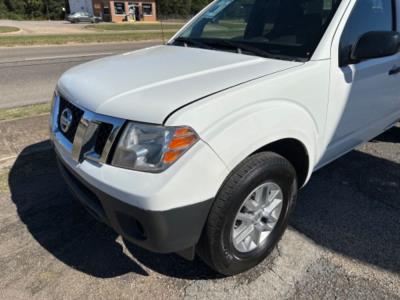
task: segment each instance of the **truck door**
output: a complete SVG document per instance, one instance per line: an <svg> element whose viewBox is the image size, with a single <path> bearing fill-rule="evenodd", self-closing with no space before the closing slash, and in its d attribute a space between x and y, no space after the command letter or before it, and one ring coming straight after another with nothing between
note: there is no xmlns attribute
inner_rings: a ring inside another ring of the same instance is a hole
<svg viewBox="0 0 400 300"><path fill-rule="evenodd" d="M387 57L366 60L356 63L350 61L351 50L355 45L361 36L370 31L393 31L397 30L396 26L395 1L389 0L358 0L355 4L344 25L340 28L333 42L331 72L330 100L326 136L327 151L321 163L328 162L350 150L361 143L371 139L382 132L388 126L396 121L400 115L400 53Z"/></svg>

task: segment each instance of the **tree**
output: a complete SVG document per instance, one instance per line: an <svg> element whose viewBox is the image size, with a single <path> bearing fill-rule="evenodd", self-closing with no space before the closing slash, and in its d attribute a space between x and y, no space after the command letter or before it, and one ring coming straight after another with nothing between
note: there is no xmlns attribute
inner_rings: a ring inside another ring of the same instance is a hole
<svg viewBox="0 0 400 300"><path fill-rule="evenodd" d="M0 18L23 19L43 19L47 18L54 19L59 19L63 18L63 13L62 9L65 5L65 0L0 0Z"/></svg>
<svg viewBox="0 0 400 300"><path fill-rule="evenodd" d="M58 19L63 19L64 17L64 13L62 9L65 8L65 1L61 0L42 0L47 3L48 10L48 14L49 18L53 20ZM47 15L47 11L43 11L43 15Z"/></svg>
<svg viewBox="0 0 400 300"><path fill-rule="evenodd" d="M43 4L41 0L24 0L25 4L25 15L26 15L31 17L31 19L40 17L42 15L41 12L41 8Z"/></svg>
<svg viewBox="0 0 400 300"><path fill-rule="evenodd" d="M206 0L194 0L192 1L191 10L191 14L195 14L197 13L210 3L212 1Z"/></svg>
<svg viewBox="0 0 400 300"><path fill-rule="evenodd" d="M163 18L167 18L188 17L197 13L203 8L213 0L159 0L158 3L159 11L159 16Z"/></svg>

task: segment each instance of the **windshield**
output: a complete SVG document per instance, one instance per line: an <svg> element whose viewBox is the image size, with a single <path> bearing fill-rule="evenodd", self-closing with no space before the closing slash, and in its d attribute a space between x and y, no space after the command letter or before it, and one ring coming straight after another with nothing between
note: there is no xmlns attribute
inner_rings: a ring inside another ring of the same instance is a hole
<svg viewBox="0 0 400 300"><path fill-rule="evenodd" d="M174 40L173 44L178 46L193 47L235 52L240 53L280 59L305 61L310 59L319 43L337 9L341 0L217 0L184 31L179 37Z"/></svg>

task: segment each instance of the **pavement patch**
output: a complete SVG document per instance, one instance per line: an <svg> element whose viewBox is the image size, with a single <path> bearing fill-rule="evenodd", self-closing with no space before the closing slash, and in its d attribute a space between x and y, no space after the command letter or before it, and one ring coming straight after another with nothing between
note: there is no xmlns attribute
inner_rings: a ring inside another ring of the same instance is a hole
<svg viewBox="0 0 400 300"><path fill-rule="evenodd" d="M0 121L0 169L10 167L19 155L30 155L32 151L36 152L45 150L50 148L50 143L45 143L28 151L26 150L29 145L48 140L49 136L49 114L41 115L27 118L4 121ZM48 105L43 107L49 107Z"/></svg>
<svg viewBox="0 0 400 300"><path fill-rule="evenodd" d="M387 287L380 282L373 279L374 278L369 279L352 275L348 273L341 267L332 263L332 262L325 258L322 258L318 260L307 269L307 276L300 282L298 282L294 288L294 295L288 299L345 299L349 300L352 299L356 300L361 299L388 299L395 300L400 299L400 295L392 293L393 292L387 290Z"/></svg>

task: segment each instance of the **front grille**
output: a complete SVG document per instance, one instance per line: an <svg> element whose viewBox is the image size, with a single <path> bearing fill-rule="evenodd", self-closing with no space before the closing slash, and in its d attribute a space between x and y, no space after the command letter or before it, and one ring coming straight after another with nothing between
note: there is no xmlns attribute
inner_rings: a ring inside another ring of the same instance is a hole
<svg viewBox="0 0 400 300"><path fill-rule="evenodd" d="M109 137L113 129L113 125L106 123L101 123L98 129L97 137L95 142L94 151L99 155L101 155L103 151Z"/></svg>
<svg viewBox="0 0 400 300"><path fill-rule="evenodd" d="M109 153L115 143L121 129L126 120L99 114L77 107L61 96L57 94L54 114L57 119L55 123L57 124L53 130L53 138L71 154L71 158L78 163L85 159L94 161L94 162L103 164L107 163ZM70 112L66 111L67 108Z"/></svg>
<svg viewBox="0 0 400 300"><path fill-rule="evenodd" d="M73 143L78 127L80 121L84 113L84 111L80 109L64 99L63 97L60 97L60 101L58 121L58 127L61 128L60 119L61 121L61 116L63 111L68 108L72 111L72 122L67 132L62 132L63 135L67 138L69 142Z"/></svg>

